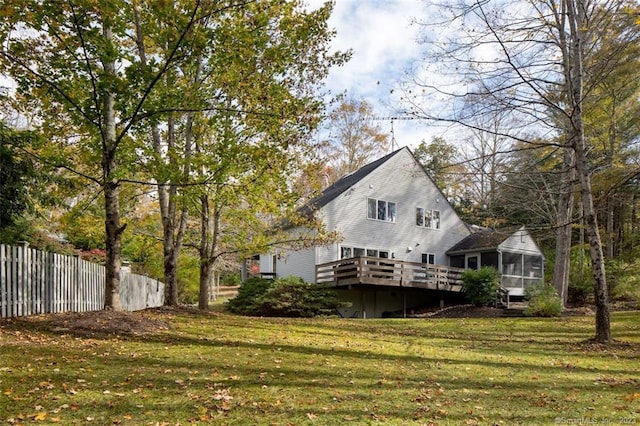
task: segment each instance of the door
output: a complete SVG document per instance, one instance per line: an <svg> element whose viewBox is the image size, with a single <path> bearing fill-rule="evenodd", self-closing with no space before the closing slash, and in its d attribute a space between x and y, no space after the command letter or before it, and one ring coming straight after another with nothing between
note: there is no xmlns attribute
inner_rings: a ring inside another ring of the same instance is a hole
<svg viewBox="0 0 640 426"><path fill-rule="evenodd" d="M475 254L473 255L467 255L466 258L466 267L467 269L478 270L479 268L479 255Z"/></svg>

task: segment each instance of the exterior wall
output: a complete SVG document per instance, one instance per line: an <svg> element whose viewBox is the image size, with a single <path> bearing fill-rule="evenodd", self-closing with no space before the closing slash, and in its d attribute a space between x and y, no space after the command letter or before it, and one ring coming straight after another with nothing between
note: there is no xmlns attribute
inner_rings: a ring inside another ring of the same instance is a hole
<svg viewBox="0 0 640 426"><path fill-rule="evenodd" d="M291 251L278 255L276 259L276 277L297 276L303 278L306 282L315 283L315 270L316 248L309 249L298 251Z"/></svg>
<svg viewBox="0 0 640 426"><path fill-rule="evenodd" d="M499 250L504 251L515 252L536 255L543 255L537 245L526 230L522 229L516 232L499 245Z"/></svg>
<svg viewBox="0 0 640 426"><path fill-rule="evenodd" d="M370 318L393 317L402 317L404 308L406 303L406 312L408 316L413 313L413 308L422 307L430 303L435 304L439 303L439 299L435 292L430 292L422 290L397 288L393 289L381 288L368 288L356 287L351 290L338 290L337 293L341 300L349 302L351 306L339 309L339 312L342 317L349 318Z"/></svg>
<svg viewBox="0 0 640 426"><path fill-rule="evenodd" d="M340 230L343 238L341 242L327 249L321 249L318 254L317 264L339 259L339 245L366 248L367 249L386 250L394 254L396 259L420 263L422 253L431 253L436 255L435 264L448 265L448 259L445 252L457 242L468 235L469 231L434 183L417 163L407 149L403 149L353 186L326 205L320 212L329 231ZM395 223L385 222L367 218L367 198L396 202L397 214ZM440 229L429 229L416 226L416 207L440 211Z"/></svg>

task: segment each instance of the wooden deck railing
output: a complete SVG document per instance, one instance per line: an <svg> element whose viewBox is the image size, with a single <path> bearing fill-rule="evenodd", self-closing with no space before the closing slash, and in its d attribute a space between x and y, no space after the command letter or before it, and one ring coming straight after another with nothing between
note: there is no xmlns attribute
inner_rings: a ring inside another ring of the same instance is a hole
<svg viewBox="0 0 640 426"><path fill-rule="evenodd" d="M339 287L353 285L373 285L399 287L412 287L439 290L454 291L458 292L462 290L461 275L464 269L438 265L433 265L372 257L357 257L316 265L316 284L332 287Z"/></svg>

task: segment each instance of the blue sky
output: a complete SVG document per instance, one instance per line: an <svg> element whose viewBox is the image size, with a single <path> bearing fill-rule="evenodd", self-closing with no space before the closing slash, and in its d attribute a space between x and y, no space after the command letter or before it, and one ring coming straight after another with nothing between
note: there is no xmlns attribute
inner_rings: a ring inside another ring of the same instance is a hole
<svg viewBox="0 0 640 426"><path fill-rule="evenodd" d="M425 12L425 2L421 0L336 0L334 11L329 21L329 26L338 32L332 47L337 50L353 49L353 57L349 63L332 71L327 82L327 88L334 94L346 92L353 98L363 98L373 106L377 115L384 117L396 115L393 109L398 107L399 91L395 88L403 76L421 56L421 49L416 40L420 31L419 26L411 24L412 19L423 17ZM421 121L394 121L393 128L397 146L407 145L414 147L424 139L429 141L432 136L439 134L443 131ZM391 121L379 121L383 131L389 132L391 128ZM309 0L310 8L316 8L323 4L324 0Z"/></svg>

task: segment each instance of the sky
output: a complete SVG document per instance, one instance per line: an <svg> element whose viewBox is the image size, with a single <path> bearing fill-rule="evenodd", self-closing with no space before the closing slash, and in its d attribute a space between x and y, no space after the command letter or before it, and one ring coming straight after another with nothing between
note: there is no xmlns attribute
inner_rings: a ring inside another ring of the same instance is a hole
<svg viewBox="0 0 640 426"><path fill-rule="evenodd" d="M399 93L397 86L399 82L416 61L421 58L421 48L417 41L420 31L419 26L412 24L412 20L424 16L425 2L421 0L335 0L334 10L329 22L329 27L335 29L337 33L332 46L334 50L353 50L352 59L344 66L333 70L327 80L327 87L333 95L346 92L350 97L358 99L362 98L372 105L377 116L382 117L398 116L397 112ZM442 134L443 130L423 121L411 120L392 120L379 120L381 131L388 132L393 131L396 147L408 146L415 147L423 140L430 141L432 137ZM324 0L309 0L309 5L313 10L323 4Z"/></svg>

